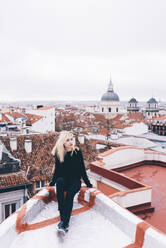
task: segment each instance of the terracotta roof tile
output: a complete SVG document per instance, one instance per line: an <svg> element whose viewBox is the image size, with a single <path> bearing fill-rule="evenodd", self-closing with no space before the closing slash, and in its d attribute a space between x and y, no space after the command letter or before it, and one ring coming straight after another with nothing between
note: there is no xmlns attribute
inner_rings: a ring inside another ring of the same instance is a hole
<svg viewBox="0 0 166 248"><path fill-rule="evenodd" d="M14 118L24 118L25 116L26 115L16 112L11 112L13 113L8 112L6 113L4 113Z"/></svg>
<svg viewBox="0 0 166 248"><path fill-rule="evenodd" d="M138 120L144 120L144 117L142 113L128 113L127 115L129 120L130 119L131 121L131 119Z"/></svg>
<svg viewBox="0 0 166 248"><path fill-rule="evenodd" d="M0 123L6 123L4 122L10 123L11 122L8 118L3 112L2 114L2 120L1 118Z"/></svg>
<svg viewBox="0 0 166 248"><path fill-rule="evenodd" d="M160 116L158 117L154 117L153 120L166 120L166 116Z"/></svg>
<svg viewBox="0 0 166 248"><path fill-rule="evenodd" d="M46 179L50 180L52 176L52 171L54 167L55 161L54 157L51 154L52 149L59 135L60 134L56 132L52 134L45 134L26 136L21 136L17 137L17 147L18 147L17 151L11 151L10 146L10 141L9 137L2 137L2 141L14 157L20 159L21 161L21 170L22 170L27 173L28 171L27 178L27 179L31 181L38 180L46 180ZM80 144L76 136L76 143L81 149L83 153L84 159L89 162L95 160L97 153L95 146L92 145L90 141L85 138L85 144ZM26 139L29 138L32 140L32 152L30 153L26 153L24 146L25 139Z"/></svg>
<svg viewBox="0 0 166 248"><path fill-rule="evenodd" d="M39 115L29 114L25 114L27 118L26 123L27 125L31 125L43 118L43 117Z"/></svg>
<svg viewBox="0 0 166 248"><path fill-rule="evenodd" d="M23 172L21 171L22 172L7 174L3 175L2 173L0 176L0 188L4 188L14 186L26 184L29 182Z"/></svg>

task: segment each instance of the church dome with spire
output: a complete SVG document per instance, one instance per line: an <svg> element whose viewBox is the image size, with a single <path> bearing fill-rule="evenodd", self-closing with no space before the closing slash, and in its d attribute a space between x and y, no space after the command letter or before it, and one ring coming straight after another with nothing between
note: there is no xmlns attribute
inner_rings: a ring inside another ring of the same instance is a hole
<svg viewBox="0 0 166 248"><path fill-rule="evenodd" d="M101 101L100 105L101 109L101 112L107 114L105 113L109 113L114 116L119 113L120 109L120 100L118 94L115 93L113 89L113 86L111 78L109 83L107 92L103 94L102 98L101 96Z"/></svg>
<svg viewBox="0 0 166 248"><path fill-rule="evenodd" d="M110 81L107 92L102 96L101 101L119 101L119 96L114 92L113 87L112 81L110 79Z"/></svg>

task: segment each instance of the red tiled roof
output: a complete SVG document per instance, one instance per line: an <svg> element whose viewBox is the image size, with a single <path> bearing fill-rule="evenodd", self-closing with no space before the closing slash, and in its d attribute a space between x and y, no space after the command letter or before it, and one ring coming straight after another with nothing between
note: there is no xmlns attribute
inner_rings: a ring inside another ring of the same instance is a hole
<svg viewBox="0 0 166 248"><path fill-rule="evenodd" d="M144 117L142 113L129 113L127 114L128 118L129 119L142 120L144 119Z"/></svg>
<svg viewBox="0 0 166 248"><path fill-rule="evenodd" d="M112 121L120 121L121 117L122 119L123 114L120 114L116 115L113 119L112 117Z"/></svg>
<svg viewBox="0 0 166 248"><path fill-rule="evenodd" d="M108 134L108 130L104 129L103 129L98 132L98 133L102 135L107 135Z"/></svg>
<svg viewBox="0 0 166 248"><path fill-rule="evenodd" d="M31 125L43 118L43 117L39 115L29 114L25 114L28 119L27 118L26 124L29 125L27 124Z"/></svg>
<svg viewBox="0 0 166 248"><path fill-rule="evenodd" d="M154 117L153 120L166 120L166 116L160 116L158 117Z"/></svg>
<svg viewBox="0 0 166 248"><path fill-rule="evenodd" d="M29 182L25 176L23 172L17 172L19 173L5 174L6 175L1 174L0 177L0 188L4 188L14 186L26 184Z"/></svg>
<svg viewBox="0 0 166 248"><path fill-rule="evenodd" d="M6 113L4 113L14 118L21 118L25 117L25 115L17 112L11 112L13 113L8 112Z"/></svg>
<svg viewBox="0 0 166 248"><path fill-rule="evenodd" d="M76 124L78 125L76 126L81 127L85 127L87 125L85 123L81 122Z"/></svg>
<svg viewBox="0 0 166 248"><path fill-rule="evenodd" d="M111 126L114 128L121 129L132 126L128 124L117 123Z"/></svg>
<svg viewBox="0 0 166 248"><path fill-rule="evenodd" d="M2 137L2 141L14 157L20 159L21 161L21 170L25 171L26 173L28 169L28 173L27 177L30 181L39 180L43 180L48 179L49 181L52 175L52 170L54 166L55 162L54 158L51 154L52 149L56 142L58 137L59 133L55 132L52 134L45 134L26 136L18 136L17 139L17 151L11 151L9 137ZM81 149L83 153L84 159L89 162L95 160L96 160L97 152L93 146L91 144L89 140L85 139L85 144L81 144L79 143L77 144ZM26 138L30 138L32 141L32 151L30 154L25 151L24 147L24 143ZM75 142L78 142L77 138Z"/></svg>
<svg viewBox="0 0 166 248"><path fill-rule="evenodd" d="M0 123L6 123L4 122L10 123L10 121L5 114L2 113L2 120L1 118Z"/></svg>

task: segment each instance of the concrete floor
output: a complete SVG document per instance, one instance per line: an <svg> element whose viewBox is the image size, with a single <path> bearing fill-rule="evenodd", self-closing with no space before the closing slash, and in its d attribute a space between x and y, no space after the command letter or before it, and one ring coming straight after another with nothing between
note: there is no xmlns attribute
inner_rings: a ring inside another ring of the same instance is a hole
<svg viewBox="0 0 166 248"><path fill-rule="evenodd" d="M99 248L104 247L121 248L126 246L132 243L132 240L127 236L107 219L104 217L97 211L93 209L91 209L81 213L80 213L71 217L70 226L68 233L64 235L58 233L56 227L57 227L57 223L45 227L30 231L26 231L18 235L14 241L10 246L10 248L30 248L28 247L34 248L38 247L43 248L51 248L55 247L62 248L71 248L75 247L80 248L92 247ZM51 218L57 215L57 204L51 203L45 208L35 217L31 223L38 222L42 220ZM79 208L78 204L74 203L74 208Z"/></svg>

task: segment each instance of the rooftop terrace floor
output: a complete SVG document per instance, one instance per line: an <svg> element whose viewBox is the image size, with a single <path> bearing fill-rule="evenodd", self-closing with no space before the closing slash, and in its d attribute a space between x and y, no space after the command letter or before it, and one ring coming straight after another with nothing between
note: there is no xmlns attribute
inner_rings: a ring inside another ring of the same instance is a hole
<svg viewBox="0 0 166 248"><path fill-rule="evenodd" d="M71 248L75 247L80 248L91 247L100 248L103 246L108 247L120 248L124 247L132 243L131 239L121 231L107 219L103 216L96 210L92 208L92 209L83 212L78 214L71 217L69 232L65 235L58 233L56 227L57 227L57 223L33 230L23 232L17 236L17 237L11 245L10 248L27 248L31 247L50 248L56 247L61 248ZM51 201L29 224L35 223L58 216L57 203ZM75 202L74 205L74 210L83 206Z"/></svg>
<svg viewBox="0 0 166 248"><path fill-rule="evenodd" d="M152 186L152 206L156 207L155 208L155 211L153 213L149 213L141 214L138 216L158 229L163 232L166 233L166 220L165 222L166 214L166 168L160 166L152 165L145 165L143 166L142 166L130 169L127 170L122 172L124 174L132 178L136 179L136 180L145 184L149 186Z"/></svg>

